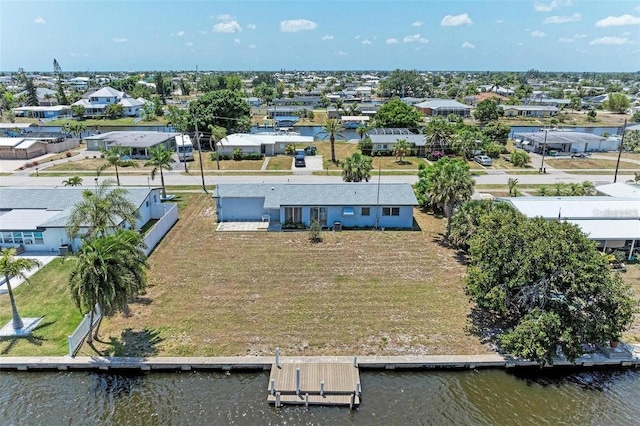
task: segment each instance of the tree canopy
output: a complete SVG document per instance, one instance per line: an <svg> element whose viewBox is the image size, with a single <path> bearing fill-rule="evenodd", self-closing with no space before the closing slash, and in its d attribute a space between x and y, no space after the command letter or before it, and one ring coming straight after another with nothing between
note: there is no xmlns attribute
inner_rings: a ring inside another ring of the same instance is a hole
<svg viewBox="0 0 640 426"><path fill-rule="evenodd" d="M389 77L381 81L380 86L382 96L386 97L399 96L404 96L423 97L427 92L427 83L417 71L413 70L405 70L395 69L389 76Z"/></svg>
<svg viewBox="0 0 640 426"><path fill-rule="evenodd" d="M481 123L486 123L492 121L498 120L501 114L501 110L499 107L497 102L493 99L487 99L478 103L473 113L474 118Z"/></svg>
<svg viewBox="0 0 640 426"><path fill-rule="evenodd" d="M248 131L251 125L250 120L250 107L241 92L226 89L216 91L208 92L195 101L191 102L189 106L189 114L197 116L200 130L207 129L210 124L216 126L225 127L230 133L243 132ZM189 120L188 123L190 132L195 129L195 125L194 120Z"/></svg>
<svg viewBox="0 0 640 426"><path fill-rule="evenodd" d="M344 159L341 163L343 171L342 173L343 181L348 182L359 182L364 181L368 182L371 176L370 172L372 168L372 158L361 154L355 151L351 156Z"/></svg>
<svg viewBox="0 0 640 426"><path fill-rule="evenodd" d="M603 104L604 108L612 112L620 114L624 114L631 107L631 103L628 97L622 93L609 93L608 98Z"/></svg>
<svg viewBox="0 0 640 426"><path fill-rule="evenodd" d="M493 328L500 330L497 339L503 350L516 356L542 363L551 363L558 345L571 361L583 353L583 345L618 340L633 318L634 305L629 288L618 275L611 275L606 258L596 249L596 245L585 236L578 226L564 222L539 218L528 219L515 210L495 209L481 217L479 227L469 241L470 262L465 279L466 291L481 311L485 313Z"/></svg>
<svg viewBox="0 0 640 426"><path fill-rule="evenodd" d="M14 298L10 281L13 278L20 278L28 282L28 278L25 273L34 267L42 265L37 259L22 257L16 257L16 248L3 248L0 253L0 272L5 278L6 285L9 296L12 313L12 326L15 331L23 328L24 324L18 312Z"/></svg>
<svg viewBox="0 0 640 426"><path fill-rule="evenodd" d="M403 128L416 129L423 121L424 117L422 113L402 101L398 98L394 98L382 105L382 106L375 116L375 122L377 127L394 128Z"/></svg>

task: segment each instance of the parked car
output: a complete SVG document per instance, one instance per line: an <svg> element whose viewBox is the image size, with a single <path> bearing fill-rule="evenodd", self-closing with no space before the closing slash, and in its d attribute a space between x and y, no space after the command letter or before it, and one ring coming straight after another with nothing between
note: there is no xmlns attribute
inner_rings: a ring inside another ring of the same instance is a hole
<svg viewBox="0 0 640 426"><path fill-rule="evenodd" d="M586 152L583 152L579 153L573 153L571 154L571 158L586 158L591 156L591 153Z"/></svg>
<svg viewBox="0 0 640 426"><path fill-rule="evenodd" d="M304 155L297 154L295 157L294 163L295 167L306 167L305 159Z"/></svg>
<svg viewBox="0 0 640 426"><path fill-rule="evenodd" d="M476 155L474 158L475 161L481 165L486 166L491 166L492 164L492 159L489 157L485 155Z"/></svg>

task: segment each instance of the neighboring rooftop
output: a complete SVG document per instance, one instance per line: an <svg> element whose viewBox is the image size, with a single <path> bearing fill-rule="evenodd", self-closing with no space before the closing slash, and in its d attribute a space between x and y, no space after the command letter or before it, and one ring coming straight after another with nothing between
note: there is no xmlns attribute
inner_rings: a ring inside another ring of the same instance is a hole
<svg viewBox="0 0 640 426"><path fill-rule="evenodd" d="M586 197L511 197L499 198L499 200L509 202L519 211L529 218L540 217L547 219L601 219L613 220L620 219L635 219L635 223L640 227L640 203L628 198L596 196Z"/></svg>
<svg viewBox="0 0 640 426"><path fill-rule="evenodd" d="M541 131L526 133L514 133L514 139L527 140L541 144L545 143L545 133L546 135L546 144L568 144L582 142L599 142L605 140L606 138L589 133L568 131L560 131L552 130L550 131Z"/></svg>
<svg viewBox="0 0 640 426"><path fill-rule="evenodd" d="M105 140L108 146L117 145L130 148L149 148L164 142L170 139L174 139L180 133L162 132L136 131L115 131L86 137L85 140Z"/></svg>
<svg viewBox="0 0 640 426"><path fill-rule="evenodd" d="M640 186L636 185L618 182L610 184L602 185L595 188L599 193L612 197L620 197L633 199L640 200Z"/></svg>

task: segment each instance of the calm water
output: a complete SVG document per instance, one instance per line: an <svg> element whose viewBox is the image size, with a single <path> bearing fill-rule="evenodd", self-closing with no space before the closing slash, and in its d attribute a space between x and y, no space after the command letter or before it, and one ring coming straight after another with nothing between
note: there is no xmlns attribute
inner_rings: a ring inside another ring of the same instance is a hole
<svg viewBox="0 0 640 426"><path fill-rule="evenodd" d="M116 375L80 372L38 373L0 372L0 425L123 424L150 425L409 425L444 424L469 425L533 425L548 424L597 425L640 424L640 370L569 372L540 376L540 371L515 375L497 370L457 372L366 372L361 374L363 400L358 410L322 407L286 407L278 410L266 403L268 373L206 373L200 372L152 373L141 375Z"/></svg>

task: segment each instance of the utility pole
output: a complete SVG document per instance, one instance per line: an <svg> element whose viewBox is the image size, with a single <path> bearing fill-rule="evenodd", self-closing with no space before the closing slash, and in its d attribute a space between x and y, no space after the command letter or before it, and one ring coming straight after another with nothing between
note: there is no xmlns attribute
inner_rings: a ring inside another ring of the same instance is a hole
<svg viewBox="0 0 640 426"><path fill-rule="evenodd" d="M544 167L544 162L546 149L547 139L548 129L544 129L545 134L544 139L542 150L542 157L541 166L539 170L539 173L546 173L546 171Z"/></svg>
<svg viewBox="0 0 640 426"><path fill-rule="evenodd" d="M200 169L202 182L202 187L205 193L209 193L208 192L205 185L205 181L203 168L202 151L201 152L200 136L198 126L197 110L196 108L194 113L195 127L195 135L198 149L200 165ZM196 80L195 85L196 101L197 103L197 94L198 72L198 68L196 65Z"/></svg>
<svg viewBox="0 0 640 426"><path fill-rule="evenodd" d="M619 166L620 161L624 143L624 139L626 130L627 121L625 118L625 120L622 132L622 136L620 144L619 149L616 166L615 170L614 179L613 183L616 183Z"/></svg>

